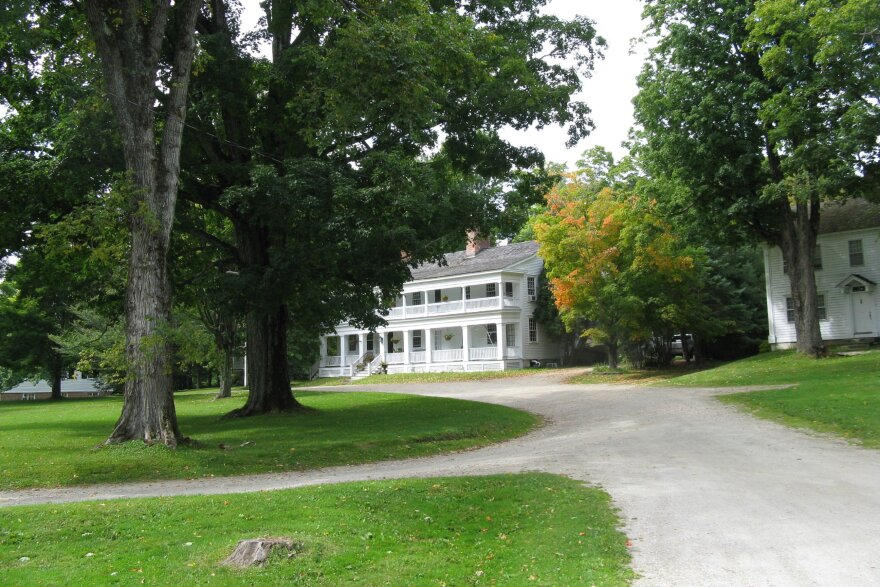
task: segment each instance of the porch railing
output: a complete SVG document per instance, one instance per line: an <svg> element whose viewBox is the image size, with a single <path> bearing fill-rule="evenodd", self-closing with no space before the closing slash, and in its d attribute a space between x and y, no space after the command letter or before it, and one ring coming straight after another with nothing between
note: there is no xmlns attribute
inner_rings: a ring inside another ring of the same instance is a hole
<svg viewBox="0 0 880 587"><path fill-rule="evenodd" d="M466 300L460 300L390 308L387 318L392 319L397 319L428 316L457 313L479 311L504 307L519 307L519 298L502 296L484 298L477 298Z"/></svg>
<svg viewBox="0 0 880 587"><path fill-rule="evenodd" d="M322 367L337 367L342 366L342 356L325 356L322 360Z"/></svg>
<svg viewBox="0 0 880 587"><path fill-rule="evenodd" d="M386 364L403 364L405 361L405 353L401 352L396 352L392 353L386 353Z"/></svg>
<svg viewBox="0 0 880 587"><path fill-rule="evenodd" d="M471 360L476 360L497 359L498 355L498 351L497 347L478 347L469 349L469 355Z"/></svg>
<svg viewBox="0 0 880 587"><path fill-rule="evenodd" d="M422 363L426 362L426 351L414 351L410 353L410 363Z"/></svg>
<svg viewBox="0 0 880 587"><path fill-rule="evenodd" d="M440 362L461 361L463 357L463 349L445 349L443 350L435 350L432 354L432 362Z"/></svg>

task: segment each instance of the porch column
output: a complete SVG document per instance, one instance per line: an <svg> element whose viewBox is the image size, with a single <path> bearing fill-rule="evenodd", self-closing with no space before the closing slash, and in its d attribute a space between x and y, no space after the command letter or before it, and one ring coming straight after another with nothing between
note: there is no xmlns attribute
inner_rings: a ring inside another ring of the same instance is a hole
<svg viewBox="0 0 880 587"><path fill-rule="evenodd" d="M409 330L402 331L403 341L404 362L405 366L410 364L411 335L411 331Z"/></svg>
<svg viewBox="0 0 880 587"><path fill-rule="evenodd" d="M506 342L506 334L504 330L504 325L502 321L496 322L496 335L497 357L500 361L504 359L504 354Z"/></svg>
<svg viewBox="0 0 880 587"><path fill-rule="evenodd" d="M469 361L469 327L466 325L462 325L462 338L463 356L464 370L467 370L467 366Z"/></svg>
<svg viewBox="0 0 880 587"><path fill-rule="evenodd" d="M433 341L433 330L427 327L424 331L425 341L424 339L425 355L425 360L426 364L432 364L432 354L434 342Z"/></svg>
<svg viewBox="0 0 880 587"><path fill-rule="evenodd" d="M386 338L388 335L387 331L383 333L379 334L378 333L377 337L380 348L380 353L382 358L381 361L387 363L387 342Z"/></svg>
<svg viewBox="0 0 880 587"><path fill-rule="evenodd" d="M327 356L327 339L326 335L320 336L320 365L324 366L324 361Z"/></svg>
<svg viewBox="0 0 880 587"><path fill-rule="evenodd" d="M366 345L366 336L368 336L364 333L359 335L358 336L358 347L359 353L358 351L359 356L363 356L367 352Z"/></svg>

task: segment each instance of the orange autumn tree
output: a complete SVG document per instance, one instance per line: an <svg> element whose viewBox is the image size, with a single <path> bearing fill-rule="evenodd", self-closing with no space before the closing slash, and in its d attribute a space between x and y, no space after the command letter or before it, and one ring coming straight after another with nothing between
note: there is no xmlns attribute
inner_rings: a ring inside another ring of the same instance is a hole
<svg viewBox="0 0 880 587"><path fill-rule="evenodd" d="M622 345L645 342L658 333L669 333L682 324L693 310L688 294L697 279L694 256L673 233L670 226L654 214L654 203L634 195L619 193L608 187L597 189L580 174L566 174L546 196L547 209L534 220L534 229L558 310L567 330L581 329L580 336L606 346L610 368L617 368Z"/></svg>

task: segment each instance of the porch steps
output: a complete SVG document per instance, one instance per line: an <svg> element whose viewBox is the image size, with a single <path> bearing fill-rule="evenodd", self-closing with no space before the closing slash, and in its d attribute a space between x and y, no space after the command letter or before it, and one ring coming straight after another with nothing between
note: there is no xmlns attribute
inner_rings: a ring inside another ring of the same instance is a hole
<svg viewBox="0 0 880 587"><path fill-rule="evenodd" d="M836 341L829 343L829 351L833 353L866 351L873 347L876 347L878 343L876 338L860 338L858 339L844 340Z"/></svg>

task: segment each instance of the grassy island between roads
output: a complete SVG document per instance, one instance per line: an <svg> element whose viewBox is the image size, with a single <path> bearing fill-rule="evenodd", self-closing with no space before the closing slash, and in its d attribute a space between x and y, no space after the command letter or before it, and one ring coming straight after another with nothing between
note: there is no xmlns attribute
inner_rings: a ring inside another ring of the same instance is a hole
<svg viewBox="0 0 880 587"><path fill-rule="evenodd" d="M837 435L869 447L880 448L880 350L852 355L833 354L827 358L813 359L798 355L791 350L761 354L750 358L697 370L692 365L679 365L661 370L628 371L622 370L612 373L602 370L569 379L570 383L608 384L613 383L654 385L668 387L788 386L784 389L726 394L719 396L720 401L738 406L757 416L793 426Z"/></svg>
<svg viewBox="0 0 880 587"><path fill-rule="evenodd" d="M707 370L666 381L662 385L701 386L791 385L785 389L746 392L720 396L721 401L739 406L757 416L781 422L791 426L806 428L825 433L832 433L871 447L880 447L880 352L873 351L851 356L835 355L820 359L812 359L789 352L767 353Z"/></svg>
<svg viewBox="0 0 880 587"><path fill-rule="evenodd" d="M506 407L461 400L381 393L339 393L297 392L298 399L313 410L303 413L279 414L224 420L220 417L243 403L243 392L237 392L232 399L216 400L212 391L177 393L175 402L182 431L196 440L196 445L172 449L135 442L102 447L121 411L121 397L50 402L0 402L0 490L143 480L238 475L308 469L428 455L486 445L523 434L540 423L536 416Z"/></svg>
<svg viewBox="0 0 880 587"><path fill-rule="evenodd" d="M619 522L606 493L562 477L542 474L365 482L251 494L124 500L0 509L0 585L99 585L124 584L171 585L414 585L418 586L461 585L579 585L624 586L632 580L626 538L617 528ZM221 564L241 538L288 537L297 545L295 555L274 554L266 567L235 571Z"/></svg>

